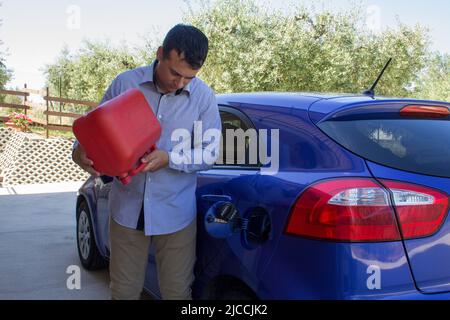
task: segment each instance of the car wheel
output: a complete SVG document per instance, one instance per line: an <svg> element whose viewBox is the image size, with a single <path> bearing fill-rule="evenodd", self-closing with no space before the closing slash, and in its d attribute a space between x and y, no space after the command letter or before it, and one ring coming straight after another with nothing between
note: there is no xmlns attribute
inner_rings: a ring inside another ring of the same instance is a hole
<svg viewBox="0 0 450 320"><path fill-rule="evenodd" d="M95 270L102 269L107 267L108 263L103 257L100 253L98 249L96 244L91 215L89 208L85 201L82 201L77 208L77 213L76 217L77 223L77 243L79 258L84 268L88 270Z"/></svg>

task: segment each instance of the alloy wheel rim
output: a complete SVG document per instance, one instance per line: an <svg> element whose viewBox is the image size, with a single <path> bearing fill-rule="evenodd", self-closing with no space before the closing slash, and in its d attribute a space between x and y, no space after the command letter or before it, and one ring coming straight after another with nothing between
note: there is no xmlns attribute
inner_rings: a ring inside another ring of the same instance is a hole
<svg viewBox="0 0 450 320"><path fill-rule="evenodd" d="M80 252L83 259L86 260L88 259L90 251L90 226L89 219L87 214L84 209L80 214L79 218L78 229L78 240Z"/></svg>

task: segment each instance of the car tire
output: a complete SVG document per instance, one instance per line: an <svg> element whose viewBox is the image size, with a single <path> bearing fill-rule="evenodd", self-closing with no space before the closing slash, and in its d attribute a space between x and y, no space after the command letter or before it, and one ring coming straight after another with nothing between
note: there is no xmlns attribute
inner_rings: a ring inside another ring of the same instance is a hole
<svg viewBox="0 0 450 320"><path fill-rule="evenodd" d="M88 205L85 201L81 201L77 208L76 217L77 246L78 250L79 258L84 268L88 270L97 270L106 268L108 266L108 262L100 253L98 249L96 244L91 215Z"/></svg>

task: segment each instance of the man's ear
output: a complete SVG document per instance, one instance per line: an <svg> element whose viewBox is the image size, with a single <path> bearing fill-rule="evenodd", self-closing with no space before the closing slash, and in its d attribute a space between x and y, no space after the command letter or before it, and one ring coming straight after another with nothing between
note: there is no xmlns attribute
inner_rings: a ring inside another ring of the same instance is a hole
<svg viewBox="0 0 450 320"><path fill-rule="evenodd" d="M163 59L163 48L161 45L157 50L157 60L160 61Z"/></svg>

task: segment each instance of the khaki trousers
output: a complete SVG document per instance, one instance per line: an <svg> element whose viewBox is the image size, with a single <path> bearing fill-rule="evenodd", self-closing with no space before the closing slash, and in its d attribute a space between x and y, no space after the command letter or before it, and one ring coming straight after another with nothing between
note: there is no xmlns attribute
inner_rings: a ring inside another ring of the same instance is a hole
<svg viewBox="0 0 450 320"><path fill-rule="evenodd" d="M162 300L192 300L191 288L194 278L195 251L196 241L196 219L187 227L177 232L171 234L152 236L145 236L144 232L124 227L120 225L111 218L110 223L110 287L113 300L139 300L143 288L148 259L149 248L152 243L155 247L158 279Z"/></svg>

